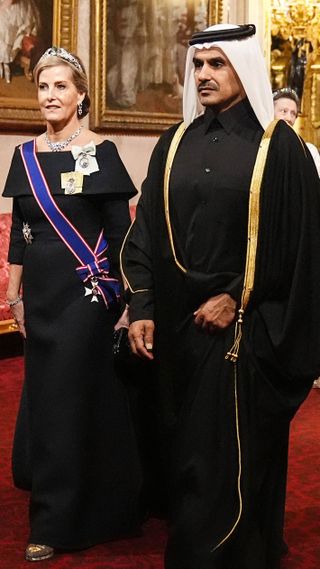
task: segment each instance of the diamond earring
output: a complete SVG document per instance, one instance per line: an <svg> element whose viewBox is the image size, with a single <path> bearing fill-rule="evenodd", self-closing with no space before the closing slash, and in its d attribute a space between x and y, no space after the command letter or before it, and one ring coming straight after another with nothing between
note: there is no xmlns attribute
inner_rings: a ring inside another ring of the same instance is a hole
<svg viewBox="0 0 320 569"><path fill-rule="evenodd" d="M82 100L78 105L78 115L81 116L83 111L83 105Z"/></svg>

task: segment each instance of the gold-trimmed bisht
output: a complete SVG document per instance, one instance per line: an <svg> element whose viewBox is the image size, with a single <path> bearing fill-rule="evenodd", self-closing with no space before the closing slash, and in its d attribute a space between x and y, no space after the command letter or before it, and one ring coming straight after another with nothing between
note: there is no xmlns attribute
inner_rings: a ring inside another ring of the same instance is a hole
<svg viewBox="0 0 320 569"><path fill-rule="evenodd" d="M254 285L255 265L259 225L260 203L260 191L271 138L278 120L274 120L268 127L262 137L259 148L251 180L248 213L247 251L244 281L240 307L234 333L235 340L233 345L225 357L233 363L234 377L234 390L235 412L236 434L238 450L238 465L237 488L239 503L239 510L236 518L230 530L210 551L212 553L222 546L234 532L241 518L243 507L241 488L242 466L242 458L239 421L237 364L239 348L242 334L243 317ZM182 272L187 273L186 269L177 258L174 244L170 218L169 199L169 184L173 161L178 147L186 129L186 125L182 122L176 131L169 148L165 170L164 183L164 198L165 216L170 244L175 263Z"/></svg>
<svg viewBox="0 0 320 569"><path fill-rule="evenodd" d="M241 298L241 304L238 313L238 317L235 326L234 339L234 343L231 348L224 357L235 364L238 358L240 344L242 336L242 331L244 314L250 298L254 285L256 257L258 238L260 215L260 192L267 156L272 135L278 122L278 118L270 123L263 135L260 144L252 176L249 195L248 218L247 244L246 261L244 276L244 280Z"/></svg>
<svg viewBox="0 0 320 569"><path fill-rule="evenodd" d="M122 277L124 285L124 286L127 284L131 294L135 294L140 293L147 292L151 289L140 289L134 290L129 281L129 280L124 271L122 257L124 248L130 232L134 224L135 220L136 219L133 219L123 241L120 251L120 270Z"/></svg>
<svg viewBox="0 0 320 569"><path fill-rule="evenodd" d="M170 216L169 195L169 189L170 177L173 163L176 152L179 145L186 129L186 126L184 122L182 122L177 129L172 140L168 151L165 169L164 178L164 204L165 216L168 233L171 249L173 254L174 260L179 269L185 274L188 270L183 266L177 258L173 238L173 234L171 226Z"/></svg>

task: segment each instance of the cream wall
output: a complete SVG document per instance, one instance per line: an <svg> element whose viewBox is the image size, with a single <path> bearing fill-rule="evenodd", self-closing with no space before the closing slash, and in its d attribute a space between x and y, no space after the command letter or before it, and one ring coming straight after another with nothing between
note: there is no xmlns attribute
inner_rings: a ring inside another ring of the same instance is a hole
<svg viewBox="0 0 320 569"><path fill-rule="evenodd" d="M270 4L269 0L224 0L223 5L223 18L225 22L240 24L255 24L259 41L262 48L264 50L269 48L269 28L267 24L267 16L270 8Z"/></svg>
<svg viewBox="0 0 320 569"><path fill-rule="evenodd" d="M116 144L121 157L138 190L146 174L148 164L151 153L159 137L154 136L110 135L105 132L104 137L113 140ZM264 13L264 7L266 0L259 2L255 0L224 0L224 20L233 23L255 23L262 45L265 38ZM77 51L89 72L89 28L88 23L90 19L90 0L79 0L78 29L78 47ZM0 133L0 195L1 195L15 146L31 137L27 136L19 134L5 133ZM0 212L6 212L11 210L11 200L0 197Z"/></svg>
<svg viewBox="0 0 320 569"><path fill-rule="evenodd" d="M26 140L31 137L1 134L0 135L0 194L2 194L4 184L10 164L12 155L15 147L18 143ZM5 199L0 196L0 213L11 211L11 199Z"/></svg>

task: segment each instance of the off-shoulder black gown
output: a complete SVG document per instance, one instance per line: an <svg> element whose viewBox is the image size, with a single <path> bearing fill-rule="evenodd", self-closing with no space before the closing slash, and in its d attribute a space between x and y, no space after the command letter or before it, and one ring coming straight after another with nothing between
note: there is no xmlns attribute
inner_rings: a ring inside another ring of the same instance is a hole
<svg viewBox="0 0 320 569"><path fill-rule="evenodd" d="M23 293L27 338L25 344L25 373L26 407L20 420L24 428L28 414L28 435L23 442L18 436L14 453L14 477L17 484L31 485L30 513L31 531L29 541L64 549L82 548L111 539L136 533L138 526L137 512L140 487L140 467L125 392L115 373L112 356L112 334L120 309L107 309L102 301L92 302L75 270L79 263L49 224L32 195L18 147L14 155L3 196L14 196L13 222L8 262L23 265ZM70 152L51 153L47 152L38 153L39 160L57 204L93 248L103 226L109 245L108 253L111 263L111 275L119 277L119 249L130 222L128 201L136 192L113 143L105 141L97 146L97 159L100 171L84 177L82 194L64 195L60 181L60 173L73 171L75 162ZM25 243L22 233L23 221L30 226L33 238L31 245ZM26 451L24 444L30 445L30 466L25 463Z"/></svg>

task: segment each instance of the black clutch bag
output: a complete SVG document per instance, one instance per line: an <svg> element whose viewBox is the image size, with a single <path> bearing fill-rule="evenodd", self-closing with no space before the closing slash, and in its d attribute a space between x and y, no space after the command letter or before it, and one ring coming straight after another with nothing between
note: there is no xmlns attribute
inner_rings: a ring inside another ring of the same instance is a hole
<svg viewBox="0 0 320 569"><path fill-rule="evenodd" d="M115 361L126 363L132 358L132 354L128 337L128 328L122 327L114 331L113 336L113 345L112 350Z"/></svg>

